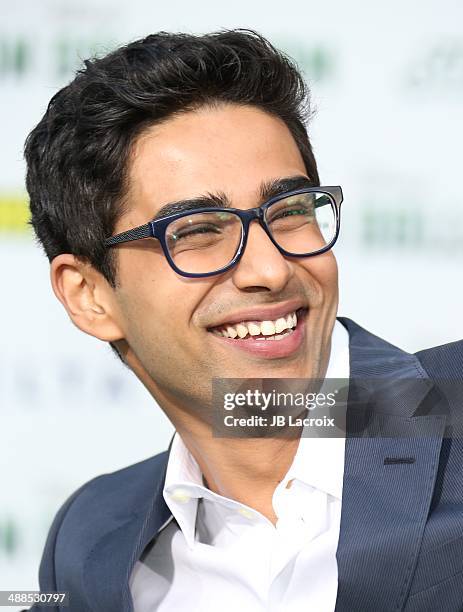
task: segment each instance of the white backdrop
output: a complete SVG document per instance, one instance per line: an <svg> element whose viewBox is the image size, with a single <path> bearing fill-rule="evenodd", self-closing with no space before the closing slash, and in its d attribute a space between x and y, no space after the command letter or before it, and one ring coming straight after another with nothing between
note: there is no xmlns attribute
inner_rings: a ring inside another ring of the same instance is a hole
<svg viewBox="0 0 463 612"><path fill-rule="evenodd" d="M108 0L49 1L0 0L0 134L0 257L1 267L0 444L0 590L37 588L37 568L46 532L56 509L75 488L95 475L134 463L166 448L173 429L159 408L104 344L74 329L52 294L48 278L48 263L26 230L16 222L24 195L22 149L26 134L38 122L55 90L70 80L79 59L158 30L204 32L226 27L255 27L298 61L311 85L317 114L309 127L324 184L342 184L344 192L341 239L335 250L340 267L341 312L379 335L410 351L461 338L463 223L461 175L463 130L463 5L456 0L391 0L386 3L351 0L265 2L237 0L228 4L205 0L200 3Z"/></svg>

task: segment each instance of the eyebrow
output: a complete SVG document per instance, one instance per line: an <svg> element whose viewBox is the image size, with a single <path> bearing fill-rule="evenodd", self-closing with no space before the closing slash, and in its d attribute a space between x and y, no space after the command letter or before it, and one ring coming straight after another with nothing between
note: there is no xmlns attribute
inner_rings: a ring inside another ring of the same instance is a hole
<svg viewBox="0 0 463 612"><path fill-rule="evenodd" d="M170 202L162 206L151 220L155 220L178 213L203 207L222 208L232 208L231 201L224 192L209 193L191 198ZM262 201L265 201L282 194L299 189L307 188L316 186L309 178L302 175L287 177L265 181L260 185L259 194Z"/></svg>

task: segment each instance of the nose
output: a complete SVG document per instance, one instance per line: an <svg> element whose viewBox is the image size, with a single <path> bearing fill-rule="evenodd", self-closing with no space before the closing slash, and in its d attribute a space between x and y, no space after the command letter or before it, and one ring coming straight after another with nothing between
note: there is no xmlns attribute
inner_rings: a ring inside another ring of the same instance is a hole
<svg viewBox="0 0 463 612"><path fill-rule="evenodd" d="M260 288L274 292L282 291L290 279L294 271L292 263L282 255L256 219L250 223L247 244L240 260L233 270L232 278L235 286L242 290L255 290Z"/></svg>

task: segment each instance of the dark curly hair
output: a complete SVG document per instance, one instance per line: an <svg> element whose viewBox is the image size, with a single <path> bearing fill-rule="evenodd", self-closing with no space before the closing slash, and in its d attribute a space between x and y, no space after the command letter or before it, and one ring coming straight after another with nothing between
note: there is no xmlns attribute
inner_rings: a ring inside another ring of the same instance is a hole
<svg viewBox="0 0 463 612"><path fill-rule="evenodd" d="M134 140L144 129L177 114L211 104L232 103L257 107L284 120L297 143L308 173L315 185L319 184L317 168L305 126L310 116L310 96L302 77L293 62L254 30L236 29L201 35L160 32L118 48L104 57L86 60L72 82L53 96L43 117L27 138L25 148L27 166L26 185L30 198L31 222L38 240L50 261L59 254L70 253L94 266L114 288L117 284L116 250L104 248L104 239L112 234L117 220L123 212L128 178L127 160Z"/></svg>

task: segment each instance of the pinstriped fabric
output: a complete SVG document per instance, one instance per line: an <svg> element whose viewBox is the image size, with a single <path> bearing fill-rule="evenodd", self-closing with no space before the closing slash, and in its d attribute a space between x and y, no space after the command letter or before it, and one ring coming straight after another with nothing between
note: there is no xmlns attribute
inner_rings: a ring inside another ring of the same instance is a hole
<svg viewBox="0 0 463 612"><path fill-rule="evenodd" d="M463 602L461 589L463 580L463 575L458 573L440 583L410 597L404 612L463 612Z"/></svg>
<svg viewBox="0 0 463 612"><path fill-rule="evenodd" d="M443 440L443 444L441 452L441 463L437 477L432 509L437 512L453 507L459 504L463 498L463 340L416 353L424 367L448 401L448 405L450 410L451 436ZM454 538L463 534L463 525L454 529ZM437 536L433 536L437 544ZM430 529L432 535L432 523L431 523Z"/></svg>
<svg viewBox="0 0 463 612"><path fill-rule="evenodd" d="M418 407L412 400L408 406L403 401L390 408L398 417L405 412L417 428L422 423L435 423L434 435L427 438L407 440L367 439L351 439L346 446L346 464L340 544L338 549L339 583L336 612L382 612L463 612L463 451L461 439L439 439L445 428L439 429L437 419L454 419L463 408L463 403L457 394L446 393L447 416L433 414L422 417L414 417ZM405 353L369 334L365 337L361 328L347 319L341 319L349 331L351 339L351 376L392 376L396 381L404 377L436 379L443 376L462 381L463 343L459 342L422 352L415 356ZM414 464L383 466L381 460L386 452L398 456L414 456Z"/></svg>
<svg viewBox="0 0 463 612"><path fill-rule="evenodd" d="M416 355L431 377L435 379L451 379L461 381L463 380L463 340L455 342L418 352Z"/></svg>
<svg viewBox="0 0 463 612"><path fill-rule="evenodd" d="M460 389L463 385L463 342L460 341L416 353L424 368L445 393L447 389L444 382L449 380L460 384L450 387L457 392L446 393L449 403L452 423L456 423L452 430L452 437L445 438L442 445L439 468L430 513L426 527L426 537L417 567L406 612L418 612L424 610L448 612L461 612L463 608L463 431L461 426L463 407L463 395Z"/></svg>

